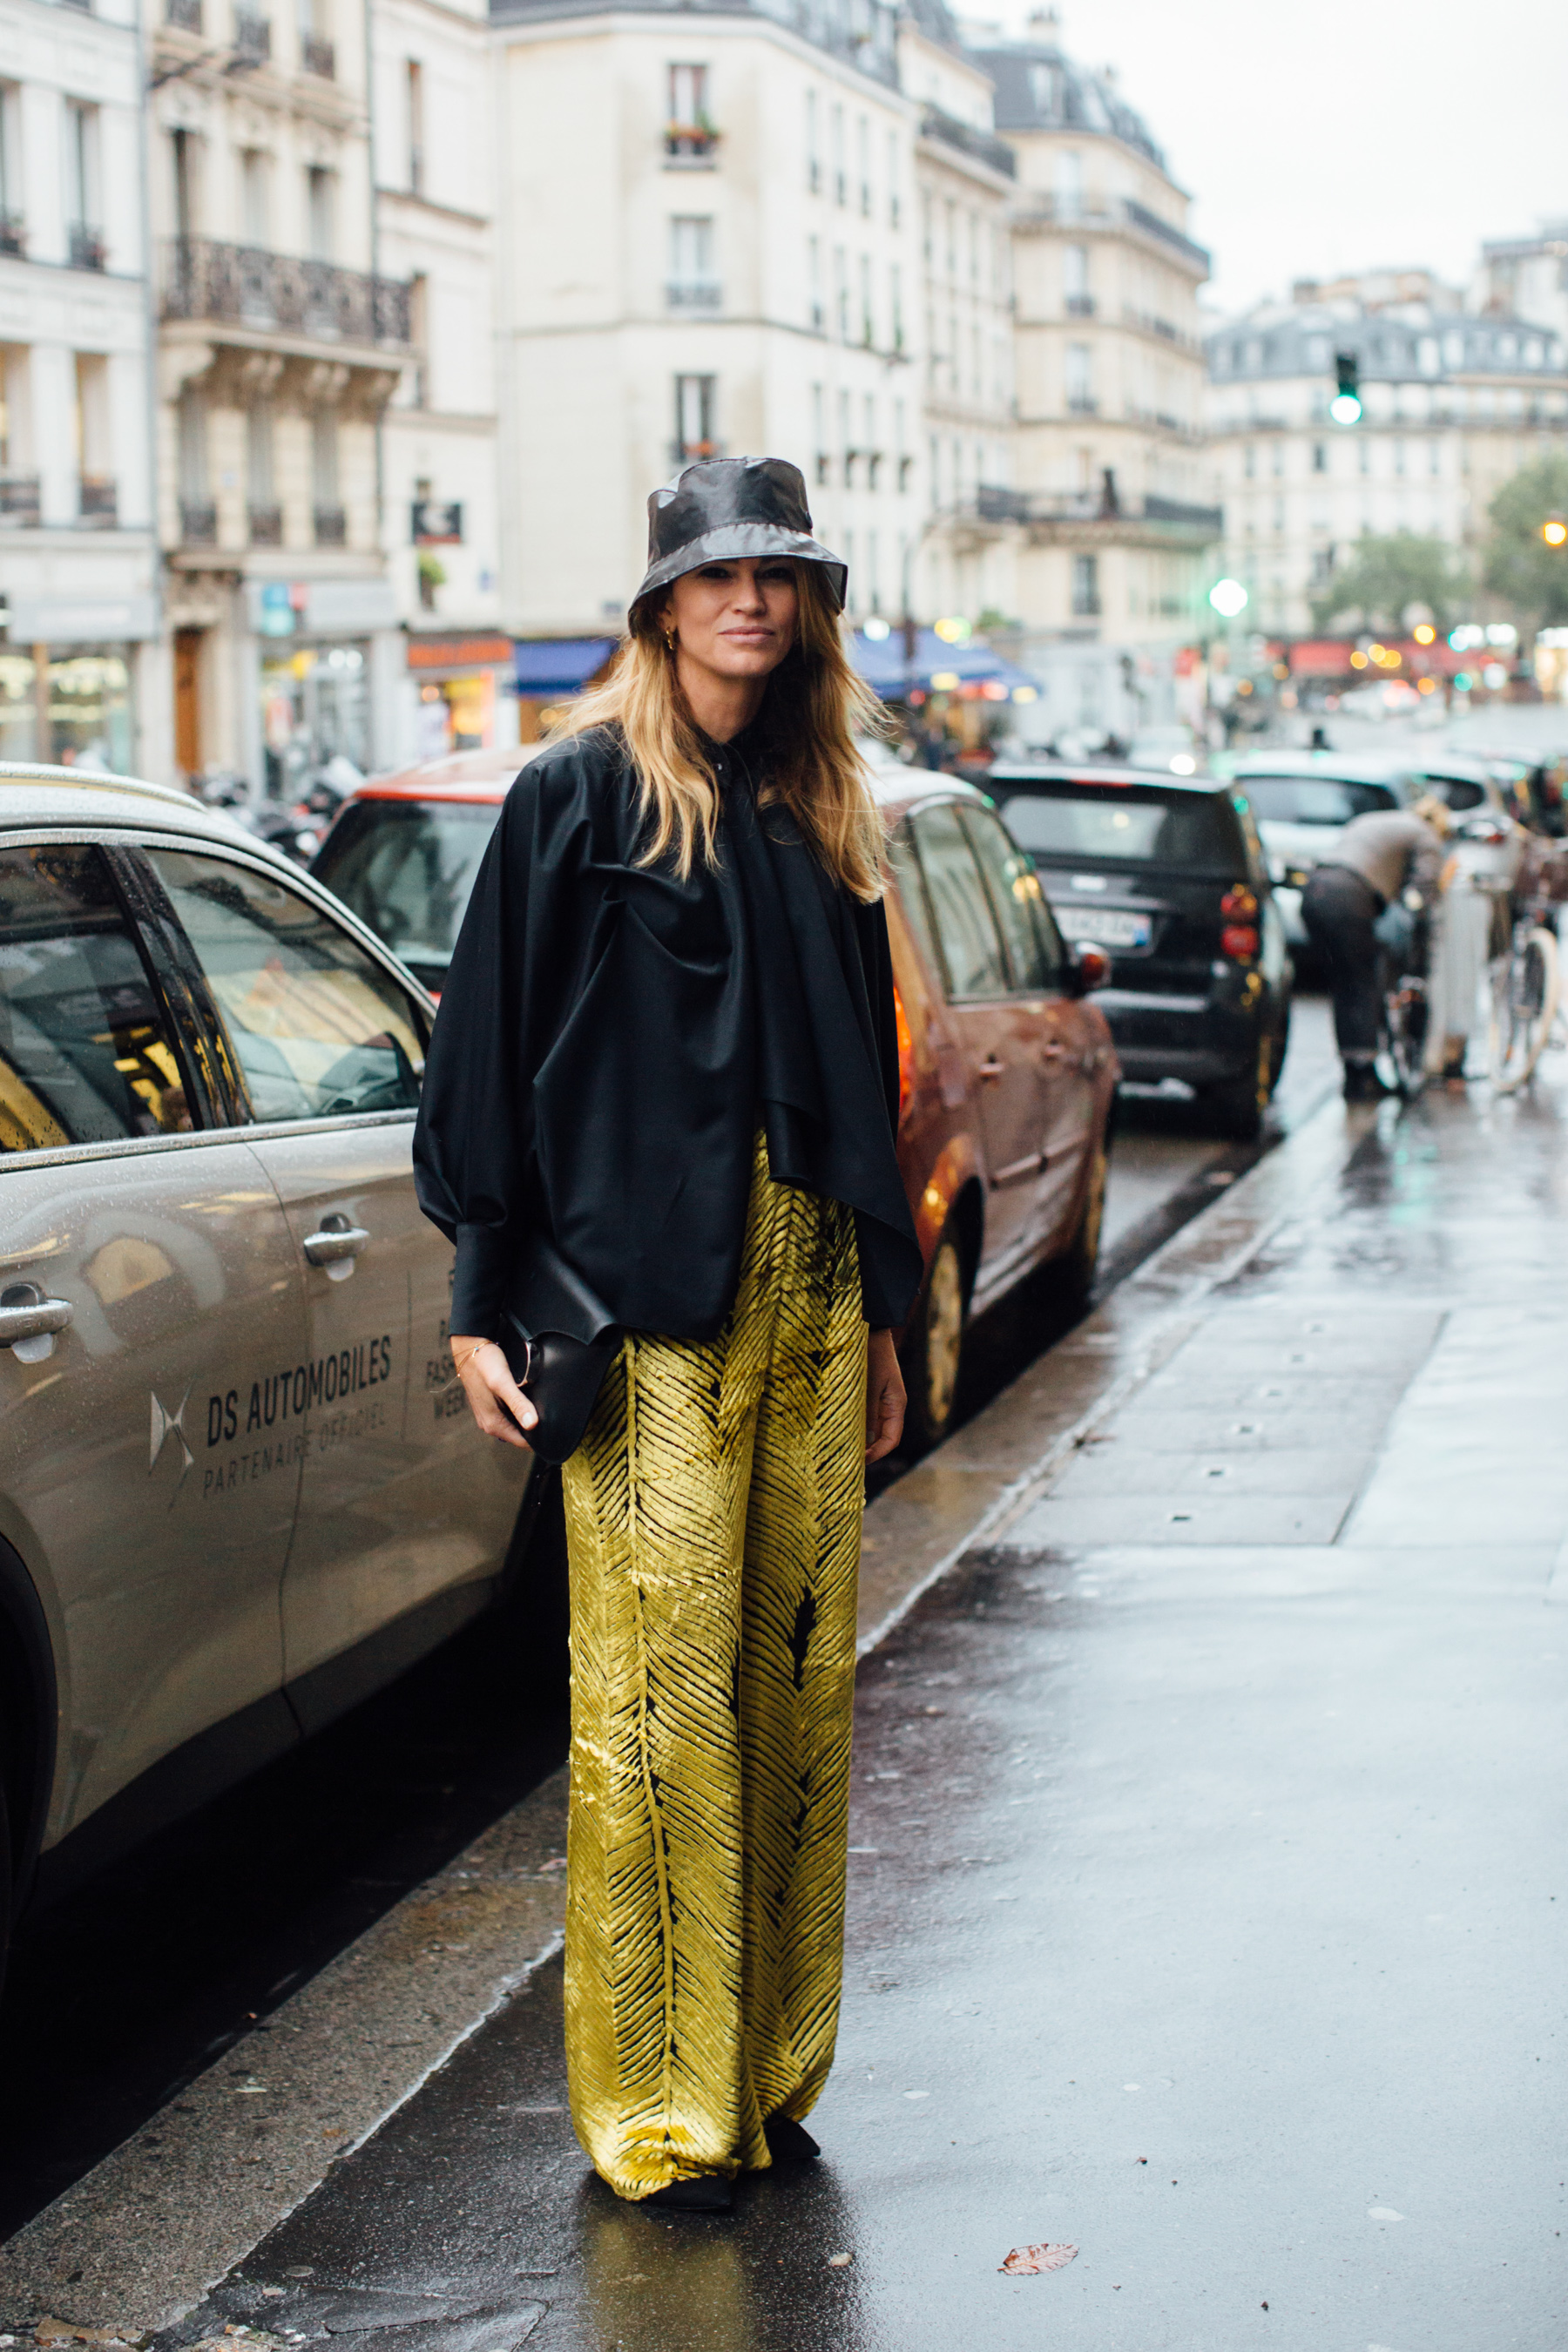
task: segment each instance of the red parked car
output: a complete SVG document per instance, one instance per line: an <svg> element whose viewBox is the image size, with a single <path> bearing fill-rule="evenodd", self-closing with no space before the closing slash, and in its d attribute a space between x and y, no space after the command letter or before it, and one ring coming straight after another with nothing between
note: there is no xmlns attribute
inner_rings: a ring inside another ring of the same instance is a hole
<svg viewBox="0 0 1568 2352"><path fill-rule="evenodd" d="M879 760L872 785L889 820L889 928L900 1016L900 1160L927 1264L926 1283L902 1338L911 1449L936 1444L951 1422L966 1321L1026 1277L1041 1272L1067 1305L1082 1305L1092 1285L1100 1238L1118 1066L1106 1018L1087 998L1110 974L1103 952L1065 946L1034 870L983 793L960 781ZM345 803L311 868L437 994L498 808L525 752L464 752L363 786Z"/></svg>

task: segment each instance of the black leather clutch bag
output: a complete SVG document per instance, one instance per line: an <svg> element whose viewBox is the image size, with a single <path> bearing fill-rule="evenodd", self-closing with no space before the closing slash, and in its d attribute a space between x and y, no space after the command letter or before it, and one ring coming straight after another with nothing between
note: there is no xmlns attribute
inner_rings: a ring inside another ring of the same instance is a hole
<svg viewBox="0 0 1568 2352"><path fill-rule="evenodd" d="M610 1363L620 1347L622 1334L596 1297L547 1241L532 1235L521 1252L508 1289L499 1339L515 1381L539 1414L537 1425L524 1433L536 1457L549 1465L561 1465L578 1449Z"/></svg>

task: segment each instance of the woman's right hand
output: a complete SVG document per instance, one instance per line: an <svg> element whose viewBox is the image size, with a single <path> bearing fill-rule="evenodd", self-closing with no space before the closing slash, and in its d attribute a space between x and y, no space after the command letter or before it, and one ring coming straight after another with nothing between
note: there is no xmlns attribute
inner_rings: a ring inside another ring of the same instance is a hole
<svg viewBox="0 0 1568 2352"><path fill-rule="evenodd" d="M531 1451L523 1431L537 1425L538 1412L513 1379L504 1353L497 1343L453 1334L449 1341L454 1361L472 1414L479 1429L488 1436Z"/></svg>

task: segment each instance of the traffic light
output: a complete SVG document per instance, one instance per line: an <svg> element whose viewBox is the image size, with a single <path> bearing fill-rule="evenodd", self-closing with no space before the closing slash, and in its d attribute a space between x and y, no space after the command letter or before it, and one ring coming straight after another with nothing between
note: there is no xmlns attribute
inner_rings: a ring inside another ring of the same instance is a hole
<svg viewBox="0 0 1568 2352"><path fill-rule="evenodd" d="M1359 358L1355 352L1339 352L1335 355L1337 391L1330 404L1330 413L1334 423L1348 426L1359 422L1363 414L1363 404L1359 389Z"/></svg>

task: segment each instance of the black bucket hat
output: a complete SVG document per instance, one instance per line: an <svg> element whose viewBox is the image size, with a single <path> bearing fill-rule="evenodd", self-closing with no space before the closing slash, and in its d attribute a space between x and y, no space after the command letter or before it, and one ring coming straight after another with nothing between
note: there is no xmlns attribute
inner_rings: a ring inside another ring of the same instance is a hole
<svg viewBox="0 0 1568 2352"><path fill-rule="evenodd" d="M629 609L680 576L716 560L783 556L820 562L828 572L837 609L844 610L848 569L843 561L815 540L804 477L796 467L784 460L744 457L698 461L648 497L648 569Z"/></svg>

